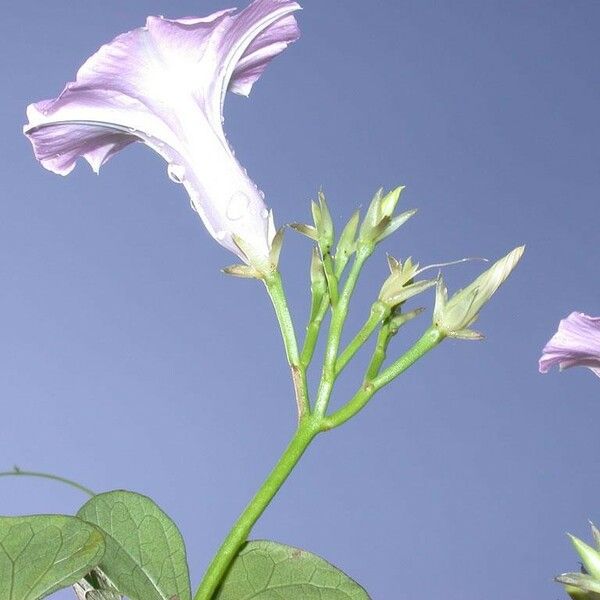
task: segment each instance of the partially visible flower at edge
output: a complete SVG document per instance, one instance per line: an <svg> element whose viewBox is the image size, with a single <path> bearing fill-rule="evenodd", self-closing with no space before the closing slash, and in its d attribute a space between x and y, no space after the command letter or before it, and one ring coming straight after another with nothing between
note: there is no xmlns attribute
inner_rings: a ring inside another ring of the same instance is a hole
<svg viewBox="0 0 600 600"><path fill-rule="evenodd" d="M561 320L557 331L544 347L542 356L539 360L539 372L544 373L557 364L561 370L575 366L584 366L589 368L600 377L600 317L591 317L583 313L572 312L569 316Z"/></svg>
<svg viewBox="0 0 600 600"><path fill-rule="evenodd" d="M186 187L193 208L200 216L209 232L221 245L235 253L248 264L264 265L268 259L275 231L272 213L266 207L263 194L249 178L234 156L223 131L223 104L226 91L247 95L270 61L300 36L292 13L301 7L291 0L254 0L247 8L234 15L236 9L227 9L202 18L191 17L174 20L149 16L145 26L121 35L102 47L81 66L74 82L68 83L58 98L31 104L27 110L28 122L23 131L32 142L36 158L49 170L62 175L70 173L79 157L85 158L95 172L118 151L133 142L143 142L167 160L169 178ZM242 251L235 239L244 241Z"/></svg>

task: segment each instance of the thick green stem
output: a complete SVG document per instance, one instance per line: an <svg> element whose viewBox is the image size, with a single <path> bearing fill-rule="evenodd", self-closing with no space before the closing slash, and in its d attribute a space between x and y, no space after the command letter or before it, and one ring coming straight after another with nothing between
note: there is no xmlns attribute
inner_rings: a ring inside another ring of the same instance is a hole
<svg viewBox="0 0 600 600"><path fill-rule="evenodd" d="M299 421L310 412L310 404L308 393L306 370L300 359L294 327L289 311L285 294L279 272L275 272L264 280L265 285L272 301L281 331L286 353L287 360L290 367L295 394Z"/></svg>
<svg viewBox="0 0 600 600"><path fill-rule="evenodd" d="M230 565L247 539L254 524L262 514L296 465L305 451L320 429L312 418L306 418L300 424L293 438L274 468L236 522L209 566L201 583L194 596L194 600L211 600L221 583Z"/></svg>
<svg viewBox="0 0 600 600"><path fill-rule="evenodd" d="M325 429L331 429L339 426L357 414L371 399L374 393L389 383L442 341L445 337L439 330L432 326L423 335L405 354L372 380L366 380L359 390L349 402L333 414L323 418L322 425Z"/></svg>
<svg viewBox="0 0 600 600"><path fill-rule="evenodd" d="M331 321L325 354L322 374L314 409L315 414L321 416L325 415L335 379L336 363L343 327L347 317L349 304L362 268L365 262L372 252L372 248L361 247L357 252L342 293L339 297L338 303L332 307Z"/></svg>

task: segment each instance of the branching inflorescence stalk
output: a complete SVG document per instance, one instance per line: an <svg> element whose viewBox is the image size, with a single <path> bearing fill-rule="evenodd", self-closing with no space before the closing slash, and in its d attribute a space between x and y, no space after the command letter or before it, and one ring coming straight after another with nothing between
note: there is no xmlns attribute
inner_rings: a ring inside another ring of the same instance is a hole
<svg viewBox="0 0 600 600"><path fill-rule="evenodd" d="M303 346L300 352L276 260L270 272L261 275L275 310L292 376L298 413L297 428L288 446L258 491L237 520L209 567L193 600L213 600L229 567L248 538L253 526L274 497L315 437L320 433L339 427L360 412L377 392L405 371L446 337L481 339L481 334L470 329L480 310L508 276L521 257L524 248L519 247L498 261L472 283L449 299L441 276L436 280L414 280L422 270L408 258L403 262L387 257L391 272L372 307L368 318L346 347L340 351L340 344L352 297L364 265L379 241L394 231L415 212L411 210L394 217L393 213L402 188L397 188L385 195L380 190L375 196L359 230L359 215L355 213L340 236L335 257L330 253L334 240L333 224L323 194L319 193L319 204L312 203L315 226L297 224L293 227L315 241L311 265L311 310ZM436 299L432 323L415 343L407 351L388 366L384 365L389 343L400 327L420 313L422 309L402 313L404 301L436 284ZM337 377L378 328L377 339L359 390L340 408L328 415L328 406ZM331 313L320 380L313 405L310 400L307 382L307 374L328 307ZM351 265L342 286L341 279L351 258Z"/></svg>
<svg viewBox="0 0 600 600"><path fill-rule="evenodd" d="M349 305L363 266L373 251L374 244L358 246L347 278L335 304L330 302L331 291L337 295L339 281L331 263L327 269L328 291L318 302L312 311L302 351L298 351L298 344L279 272L275 271L263 279L272 302L281 331L288 362L291 370L298 412L298 424L292 439L273 469L233 526L207 570L193 600L211 600L217 591L229 567L248 538L252 528L274 497L313 440L319 433L338 427L363 409L376 392L400 374L441 341L444 335L433 326L403 356L379 374L391 333L388 310L384 310L376 302L368 320L343 352L339 352L341 336L348 315ZM337 376L379 325L380 327L376 345L360 389L343 407L330 415L326 414L329 401ZM331 318L321 376L314 407L310 403L307 385L307 369L311 361L327 308L331 306Z"/></svg>

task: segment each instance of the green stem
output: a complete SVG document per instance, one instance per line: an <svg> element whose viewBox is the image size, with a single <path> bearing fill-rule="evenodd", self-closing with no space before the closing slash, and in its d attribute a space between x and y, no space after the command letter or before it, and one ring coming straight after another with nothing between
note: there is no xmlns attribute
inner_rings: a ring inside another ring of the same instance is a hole
<svg viewBox="0 0 600 600"><path fill-rule="evenodd" d="M381 366L385 360L388 346L391 338L390 325L389 318L381 326L378 335L375 348L369 364L366 371L365 380L369 381L375 378L379 372Z"/></svg>
<svg viewBox="0 0 600 600"><path fill-rule="evenodd" d="M308 393L306 370L302 364L300 359L294 327L289 310L280 275L277 271L264 280L264 282L274 307L280 328L284 344L287 360L290 367L295 394L299 421L310 412L310 404Z"/></svg>
<svg viewBox="0 0 600 600"><path fill-rule="evenodd" d="M241 547L246 541L254 524L262 514L296 465L305 451L320 429L312 418L306 418L300 424L287 448L263 484L237 520L208 568L202 581L194 596L194 600L211 600L222 581L231 563L237 555Z"/></svg>
<svg viewBox="0 0 600 600"><path fill-rule="evenodd" d="M389 314L390 310L386 305L377 300L372 306L369 318L357 334L340 355L337 360L335 366L335 372L336 376L340 374L347 364L368 339L377 327L386 317Z"/></svg>
<svg viewBox="0 0 600 600"><path fill-rule="evenodd" d="M425 354L439 344L444 338L444 334L432 325L422 336L405 354L372 380L366 380L358 391L350 401L340 409L329 416L323 418L322 425L325 429L331 429L339 426L354 416L364 408L376 391L382 388L412 365Z"/></svg>
<svg viewBox="0 0 600 600"><path fill-rule="evenodd" d="M52 480L68 485L83 492L91 497L97 495L92 490L72 480L52 474L42 472L24 471L15 467L14 471L0 472L0 477L13 476L21 476L41 478Z"/></svg>
<svg viewBox="0 0 600 600"><path fill-rule="evenodd" d="M329 298L326 294L322 300L319 308L315 316L310 321L308 325L301 355L301 364L304 369L308 368L313 356L323 320L327 311L329 304Z"/></svg>
<svg viewBox="0 0 600 600"><path fill-rule="evenodd" d="M339 297L338 286L338 279L335 273L332 257L329 253L324 254L322 259L328 287L329 295L332 306L336 305Z"/></svg>
<svg viewBox="0 0 600 600"><path fill-rule="evenodd" d="M325 415L336 375L335 371L337 356L344 324L347 318L349 303L359 277L362 267L372 252L372 248L361 247L357 252L342 293L336 305L332 307L332 314L322 373L314 409L315 414L321 416Z"/></svg>

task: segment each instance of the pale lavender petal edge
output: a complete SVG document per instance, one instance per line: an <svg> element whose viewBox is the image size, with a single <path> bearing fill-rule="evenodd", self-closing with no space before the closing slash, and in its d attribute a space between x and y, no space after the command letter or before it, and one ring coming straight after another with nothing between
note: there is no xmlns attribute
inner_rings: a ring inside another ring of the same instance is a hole
<svg viewBox="0 0 600 600"><path fill-rule="evenodd" d="M557 366L562 370L576 366L582 366L590 368L596 375L600 376L600 317L591 317L581 312L572 312L569 316L561 320L557 331L544 347L542 355L539 361L539 371L546 374L552 367Z"/></svg>

